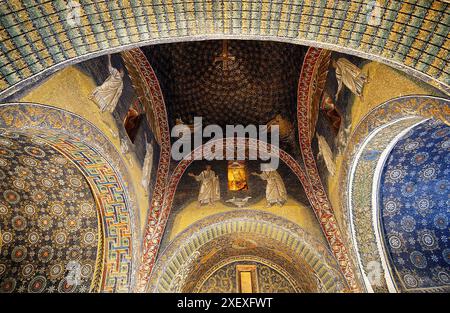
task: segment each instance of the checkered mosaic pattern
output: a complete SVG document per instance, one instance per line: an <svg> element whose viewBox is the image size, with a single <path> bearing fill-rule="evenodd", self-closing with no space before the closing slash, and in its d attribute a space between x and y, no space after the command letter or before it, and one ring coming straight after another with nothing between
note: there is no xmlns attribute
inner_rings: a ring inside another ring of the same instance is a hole
<svg viewBox="0 0 450 313"><path fill-rule="evenodd" d="M131 47L137 44L154 43L171 40L186 40L198 38L219 38L226 36L237 38L263 38L276 39L305 44L319 44L324 47L387 62L395 66L407 69L436 86L449 92L449 84L450 12L448 4L440 1L418 0L396 1L379 0L293 1L266 0L258 1L211 1L207 0L189 1L174 0L170 1L128 0L116 1L82 0L75 1L53 0L5 0L0 3L0 92L11 93L27 79L50 68L55 69L68 59L74 62L110 51L122 50L126 46ZM73 4L80 3L79 11ZM70 10L69 1L75 9Z"/></svg>

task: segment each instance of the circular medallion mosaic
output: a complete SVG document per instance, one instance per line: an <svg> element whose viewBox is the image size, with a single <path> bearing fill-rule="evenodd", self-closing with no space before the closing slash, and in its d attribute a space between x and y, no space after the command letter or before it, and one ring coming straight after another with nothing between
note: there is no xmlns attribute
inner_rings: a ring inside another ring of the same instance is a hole
<svg viewBox="0 0 450 313"><path fill-rule="evenodd" d="M97 257L99 234L96 204L88 183L77 168L55 149L36 137L32 140L26 135L8 133L8 137L0 134L0 224L2 240L2 252L0 256L0 292L84 292L90 289ZM80 270L74 273L73 281L66 279L70 272L67 265L72 261L81 262Z"/></svg>

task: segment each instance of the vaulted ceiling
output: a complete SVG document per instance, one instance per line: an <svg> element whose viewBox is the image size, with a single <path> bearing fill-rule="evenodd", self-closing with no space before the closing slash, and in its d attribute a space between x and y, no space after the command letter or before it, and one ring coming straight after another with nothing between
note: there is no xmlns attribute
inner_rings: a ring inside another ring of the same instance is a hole
<svg viewBox="0 0 450 313"><path fill-rule="evenodd" d="M228 124L259 125L264 125L277 114L289 119L293 123L295 119L297 86L305 47L283 43L255 41L227 40L225 41L202 41L168 44L144 47L144 50L159 79L169 114L169 123L173 126L176 118L181 118L186 124L192 124L194 116L203 117L204 125L213 124L224 126ZM225 63L219 59L223 54L227 54Z"/></svg>
<svg viewBox="0 0 450 313"><path fill-rule="evenodd" d="M381 221L385 238L385 243L392 266L392 274L400 290L407 291L421 290L438 291L447 290L450 283L450 256L448 232L449 228L449 215L448 215L450 187L449 177L450 173L450 127L436 120L429 120L411 130L396 144L387 161L381 179L382 185L380 190L381 210Z"/></svg>
<svg viewBox="0 0 450 313"><path fill-rule="evenodd" d="M102 261L101 248L101 233L98 222L97 206L89 185L78 168L62 154L39 138L17 133L2 131L0 135L0 239L0 293L7 292L87 292L97 285L100 278L96 269L97 263ZM80 267L81 275L77 284L68 283L67 271L71 269L71 265Z"/></svg>
<svg viewBox="0 0 450 313"><path fill-rule="evenodd" d="M241 38L278 40L323 47L377 60L404 69L440 88L449 91L448 79L450 70L448 60L450 44L449 31L449 5L442 1L413 0L403 1L377 1L371 4L364 1L293 1L278 2L270 0L258 1L191 1L182 6L180 2L165 2L157 3L147 0L141 0L137 6L134 1L103 1L79 0L80 7L74 9L67 6L66 1L25 1L5 0L0 3L0 95L4 97L30 82L38 75L93 57L126 49L132 46L171 41L187 41L195 39Z"/></svg>

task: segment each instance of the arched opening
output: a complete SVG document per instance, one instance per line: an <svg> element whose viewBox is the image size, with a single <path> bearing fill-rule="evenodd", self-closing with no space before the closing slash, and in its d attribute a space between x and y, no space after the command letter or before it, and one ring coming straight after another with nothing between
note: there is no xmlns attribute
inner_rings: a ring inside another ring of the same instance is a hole
<svg viewBox="0 0 450 313"><path fill-rule="evenodd" d="M1 268L10 271L16 270L25 272L25 276L14 276L15 283L2 274L2 290L10 292L108 292L131 291L133 282L133 251L137 243L133 234L139 233L134 220L136 212L129 199L132 195L123 182L124 172L117 157L115 167L111 166L118 152L100 131L88 122L73 113L35 104L22 104L0 105L0 128L3 138L1 148L8 156L2 164L2 207L6 213L2 218L2 237L12 238L2 241L3 258L0 262L10 262ZM16 171L25 173L23 178L15 176ZM121 248L117 250L113 247L119 244ZM12 146L17 152L10 151ZM64 120L69 123L59 123Z"/></svg>
<svg viewBox="0 0 450 313"><path fill-rule="evenodd" d="M446 235L441 235L438 240L433 234L442 230L438 227L446 223L441 208L437 205L422 212L418 203L430 203L422 199L425 195L432 198L440 198L440 187L434 188L439 180L443 189L447 188L445 170L439 171L440 179L435 175L440 166L446 167L448 162L444 157L449 151L444 142L448 141L448 121L445 116L438 116L431 113L436 108L445 111L442 107L448 106L448 101L443 99L417 96L396 99L381 105L375 109L360 123L353 136L361 138L359 146L350 146L347 157L351 157L346 173L347 177L346 192L343 198L347 210L343 224L347 225L358 263L367 291L374 292L394 292L445 291L448 285L445 281L448 274L442 266L445 262L446 240L436 243ZM434 184L430 178L423 176L424 171L431 172L437 180ZM432 247L433 254L422 243L423 235ZM431 163L425 162L425 156L433 154ZM421 166L432 167L429 171ZM431 164L437 165L436 170ZM433 224L434 218L438 224Z"/></svg>
<svg viewBox="0 0 450 313"><path fill-rule="evenodd" d="M148 289L151 292L241 292L244 284L250 284L253 292L339 292L345 288L346 283L338 268L338 264L325 246L295 224L274 215L259 211L238 210L232 212L213 215L197 222L178 235L162 253L154 268ZM240 271L251 272L253 269L253 279L239 276ZM288 261L295 258L295 262Z"/></svg>

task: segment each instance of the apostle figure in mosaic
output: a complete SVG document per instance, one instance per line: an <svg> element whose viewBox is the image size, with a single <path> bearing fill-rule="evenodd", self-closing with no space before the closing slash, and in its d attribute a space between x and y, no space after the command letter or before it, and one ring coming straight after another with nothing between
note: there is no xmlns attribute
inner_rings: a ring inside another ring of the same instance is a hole
<svg viewBox="0 0 450 313"><path fill-rule="evenodd" d="M195 175L192 173L187 174L194 178L201 183L200 189L198 197L198 201L201 205L212 204L220 200L220 191L219 178L212 169L210 165L207 165L205 170L203 170L199 175Z"/></svg>
<svg viewBox="0 0 450 313"><path fill-rule="evenodd" d="M338 89L335 98L337 102L337 100L344 84L352 93L362 98L362 91L364 84L368 82L368 78L366 74L361 71L357 66L353 64L345 58L339 58L337 61L332 59L332 65L335 70L336 77L338 84Z"/></svg>
<svg viewBox="0 0 450 313"><path fill-rule="evenodd" d="M348 143L350 137L351 129L352 124L351 123L346 127L342 122L342 124L339 131L337 136L335 139L335 143L339 154L343 154Z"/></svg>
<svg viewBox="0 0 450 313"><path fill-rule="evenodd" d="M123 81L124 73L123 68L119 70L111 66L111 57L112 56L108 55L108 68L110 75L103 84L94 89L93 93L91 94L90 99L94 101L98 106L102 112L107 111L112 113L117 105L123 89Z"/></svg>
<svg viewBox="0 0 450 313"><path fill-rule="evenodd" d="M128 160L130 168L134 167L133 166L133 161L131 153L132 152L131 149L128 139L124 138L121 138L120 141L120 147L122 155Z"/></svg>
<svg viewBox="0 0 450 313"><path fill-rule="evenodd" d="M325 91L323 94L322 99L320 105L320 110L325 113L325 114L331 125L334 133L338 134L341 126L342 120L342 116L333 99L331 95L330 95Z"/></svg>
<svg viewBox="0 0 450 313"><path fill-rule="evenodd" d="M142 179L141 183L145 190L147 190L149 185L152 171L153 163L153 146L151 142L150 143L146 142L146 152L143 165L142 172Z"/></svg>
<svg viewBox="0 0 450 313"><path fill-rule="evenodd" d="M267 182L266 189L266 199L268 207L275 205L273 204L277 204L281 207L287 200L287 193L284 182L279 174L276 170L269 168L264 168L260 174L253 172L252 175L258 176Z"/></svg>
<svg viewBox="0 0 450 313"><path fill-rule="evenodd" d="M317 156L317 159L321 157L324 161L326 167L331 176L334 176L335 174L336 169L334 160L333 153L325 138L317 133L316 134L318 140L319 152Z"/></svg>

